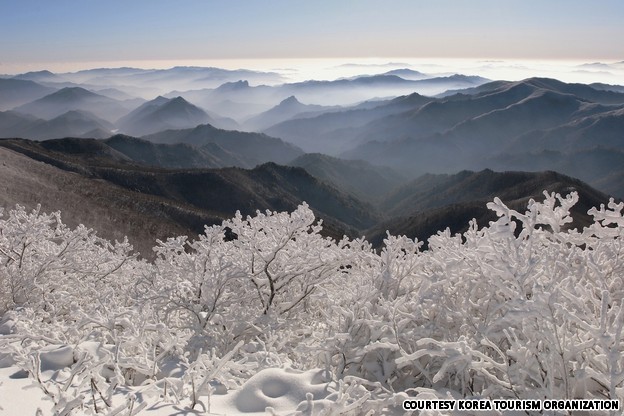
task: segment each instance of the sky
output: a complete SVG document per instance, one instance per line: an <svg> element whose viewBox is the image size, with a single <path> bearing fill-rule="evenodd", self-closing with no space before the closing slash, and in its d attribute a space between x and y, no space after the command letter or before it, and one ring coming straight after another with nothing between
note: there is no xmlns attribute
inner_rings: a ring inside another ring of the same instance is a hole
<svg viewBox="0 0 624 416"><path fill-rule="evenodd" d="M624 59L624 0L581 1L577 0L385 0L269 0L177 0L74 0L0 0L0 73L16 73L20 71L59 67L79 69L99 64L122 62L252 60L330 58L351 60L357 58L432 58L566 60L617 62Z"/></svg>

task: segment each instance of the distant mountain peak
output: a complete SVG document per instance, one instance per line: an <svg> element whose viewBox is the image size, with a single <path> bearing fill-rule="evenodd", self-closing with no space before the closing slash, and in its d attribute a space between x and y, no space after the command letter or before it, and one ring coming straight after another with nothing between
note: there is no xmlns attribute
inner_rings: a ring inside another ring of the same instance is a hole
<svg viewBox="0 0 624 416"><path fill-rule="evenodd" d="M303 106L303 104L293 95L285 99L280 102L276 107L277 108L284 108L296 106Z"/></svg>
<svg viewBox="0 0 624 416"><path fill-rule="evenodd" d="M170 99L165 97L161 95L159 95L154 99L150 101L149 102L149 103L158 104L163 104L170 101Z"/></svg>
<svg viewBox="0 0 624 416"><path fill-rule="evenodd" d="M155 133L159 131L175 129L191 128L203 123L211 121L210 116L202 109L189 102L180 96L169 99L159 96L153 100L145 103L125 116L120 119L117 124L121 131L132 135L141 136Z"/></svg>
<svg viewBox="0 0 624 416"><path fill-rule="evenodd" d="M57 98L62 99L74 99L79 98L94 97L99 95L81 87L65 87L47 96L47 97L57 99Z"/></svg>
<svg viewBox="0 0 624 416"><path fill-rule="evenodd" d="M119 101L93 92L81 87L66 87L23 105L15 108L18 111L33 115L39 118L50 120L71 110L84 110L108 121L112 121L117 119L128 111L125 107L121 105Z"/></svg>
<svg viewBox="0 0 624 416"><path fill-rule="evenodd" d="M59 82L64 80L59 76L47 70L43 70L41 71L33 71L20 74L13 76L12 79L24 80L28 80L38 82Z"/></svg>
<svg viewBox="0 0 624 416"><path fill-rule="evenodd" d="M198 125L190 130L194 133L200 133L204 132L204 133L217 131L221 129L219 129L208 123L204 123Z"/></svg>
<svg viewBox="0 0 624 416"><path fill-rule="evenodd" d="M238 81L225 83L218 87L217 90L222 91L232 91L236 90L249 88L249 82L246 80L240 80Z"/></svg>
<svg viewBox="0 0 624 416"><path fill-rule="evenodd" d="M170 115L185 113L192 117L197 117L202 120L196 120L199 121L209 121L209 116L205 111L184 99L183 97L180 96L173 98L156 109L156 113L160 114L171 113Z"/></svg>
<svg viewBox="0 0 624 416"><path fill-rule="evenodd" d="M404 83L408 81L397 75L379 74L380 75L362 76L354 78L351 82L362 84L387 83Z"/></svg>
<svg viewBox="0 0 624 416"><path fill-rule="evenodd" d="M54 74L48 70L43 70L39 71L34 71L28 72L14 76L17 78L20 77L39 76L52 76L56 75Z"/></svg>
<svg viewBox="0 0 624 416"><path fill-rule="evenodd" d="M78 121L82 121L87 122L96 123L98 128L109 130L111 130L115 127L112 124L105 120L98 117L94 114L88 111L84 110L70 110L54 118L49 122L60 121L67 122Z"/></svg>
<svg viewBox="0 0 624 416"><path fill-rule="evenodd" d="M454 74L445 78L448 80L459 81L484 83L488 81L490 81L486 78L474 75Z"/></svg>
<svg viewBox="0 0 624 416"><path fill-rule="evenodd" d="M397 69L389 71L384 73L384 75L393 75L401 77L403 77L406 79L420 79L425 78L428 76L426 74L418 71L406 68L401 68L403 69Z"/></svg>
<svg viewBox="0 0 624 416"><path fill-rule="evenodd" d="M193 106L194 108L194 105L190 103L182 97L178 96L169 100L165 104L164 102L164 106L170 107L185 106Z"/></svg>
<svg viewBox="0 0 624 416"><path fill-rule="evenodd" d="M107 142L122 141L142 140L138 138L130 135L128 135L119 133L114 135L113 135L106 140Z"/></svg>

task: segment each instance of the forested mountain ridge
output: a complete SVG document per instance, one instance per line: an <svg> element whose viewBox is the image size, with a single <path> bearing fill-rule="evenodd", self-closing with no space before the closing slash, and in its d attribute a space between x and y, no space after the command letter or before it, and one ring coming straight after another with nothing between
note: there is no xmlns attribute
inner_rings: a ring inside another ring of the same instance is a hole
<svg viewBox="0 0 624 416"><path fill-rule="evenodd" d="M575 226L588 223L587 208L608 202L608 197L578 180L552 172L540 173L507 172L500 173L489 170L478 172L463 172L453 175L427 175L397 187L394 180L403 181L394 172L351 161L343 161L319 155L295 159L292 164L307 167L315 176L300 168L267 163L251 169L231 168L210 169L168 168L167 152L141 151L142 158L152 153L149 163L134 157L117 142L145 145L157 150L156 145L137 139L120 137L106 140L80 139L62 139L37 142L22 140L0 140L0 146L68 172L75 172L87 181L95 181L100 191L99 200L107 200L107 193L111 193L111 202L106 209L114 212L119 189L135 194L138 201L160 201L149 215L158 218L163 210L170 213L161 217L166 229L186 230L191 234L200 233L205 221L211 225L239 211L245 216L264 210L277 211L291 210L305 201L325 224L327 234L338 239L344 234L352 236L367 235L376 246L380 245L386 230L422 239L448 226L456 233L456 224L466 225L469 219L476 217L484 226L492 217L484 217L484 203L497 195L512 207L526 204L529 198L541 199L543 190L554 192L577 191L581 198L574 212ZM27 187L22 188L9 183L14 198L6 202L19 201L18 195L45 192L35 180ZM378 186L379 198L358 198L366 185ZM143 239L138 246L145 247L160 234L148 236L143 232L129 238ZM81 214L70 211L64 196L55 206L81 218ZM144 209L138 202L135 215L140 216ZM192 148L186 148L190 153L197 155ZM53 177L45 180L54 184ZM118 214L106 214L112 218Z"/></svg>
<svg viewBox="0 0 624 416"><path fill-rule="evenodd" d="M313 210L326 222L328 231L337 239L345 233L353 235L360 229L370 227L378 221L378 215L372 207L311 176L301 168L287 167L269 163L248 170L237 168L205 169L167 169L145 165L135 161L101 141L85 139L60 139L51 141L35 142L24 140L0 140L0 146L20 153L31 158L63 170L76 173L85 178L99 183L103 181L131 192L136 192L143 197L167 201L202 214L194 217L191 227L184 219L182 225L196 233L200 233L204 225L200 221L204 217L220 219L230 216L239 211L244 215L250 215L259 210L283 211L293 209L304 201L308 202ZM37 189L18 189L12 192L37 193ZM163 221L177 223L176 219L163 218ZM110 210L116 210L114 203L107 205ZM98 199L107 199L103 193ZM104 186L101 193L109 192ZM157 216L160 210L156 209L153 214ZM38 187L36 180L31 186Z"/></svg>

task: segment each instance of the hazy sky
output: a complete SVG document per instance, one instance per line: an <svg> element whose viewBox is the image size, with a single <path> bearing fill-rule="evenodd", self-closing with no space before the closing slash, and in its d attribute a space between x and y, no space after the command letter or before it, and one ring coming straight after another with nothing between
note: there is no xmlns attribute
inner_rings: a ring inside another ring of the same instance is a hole
<svg viewBox="0 0 624 416"><path fill-rule="evenodd" d="M436 57L506 59L568 59L624 61L624 0L515 0L427 0L346 1L334 0L224 0L220 1L202 0L74 0L0 0L0 73L24 64L105 62L109 61L278 58Z"/></svg>

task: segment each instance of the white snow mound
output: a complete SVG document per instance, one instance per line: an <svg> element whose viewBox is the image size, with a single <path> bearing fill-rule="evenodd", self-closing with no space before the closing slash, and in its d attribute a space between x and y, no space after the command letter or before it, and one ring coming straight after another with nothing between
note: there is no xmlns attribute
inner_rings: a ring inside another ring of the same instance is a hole
<svg viewBox="0 0 624 416"><path fill-rule="evenodd" d="M277 412L292 411L299 404L306 401L306 393L312 394L314 400L324 399L331 393L328 389L329 381L324 370L317 369L304 372L300 372L292 369L271 368L262 370L249 379L242 387L231 395L223 396L213 396L211 401L219 407L233 408L242 413L264 413L268 406Z"/></svg>

